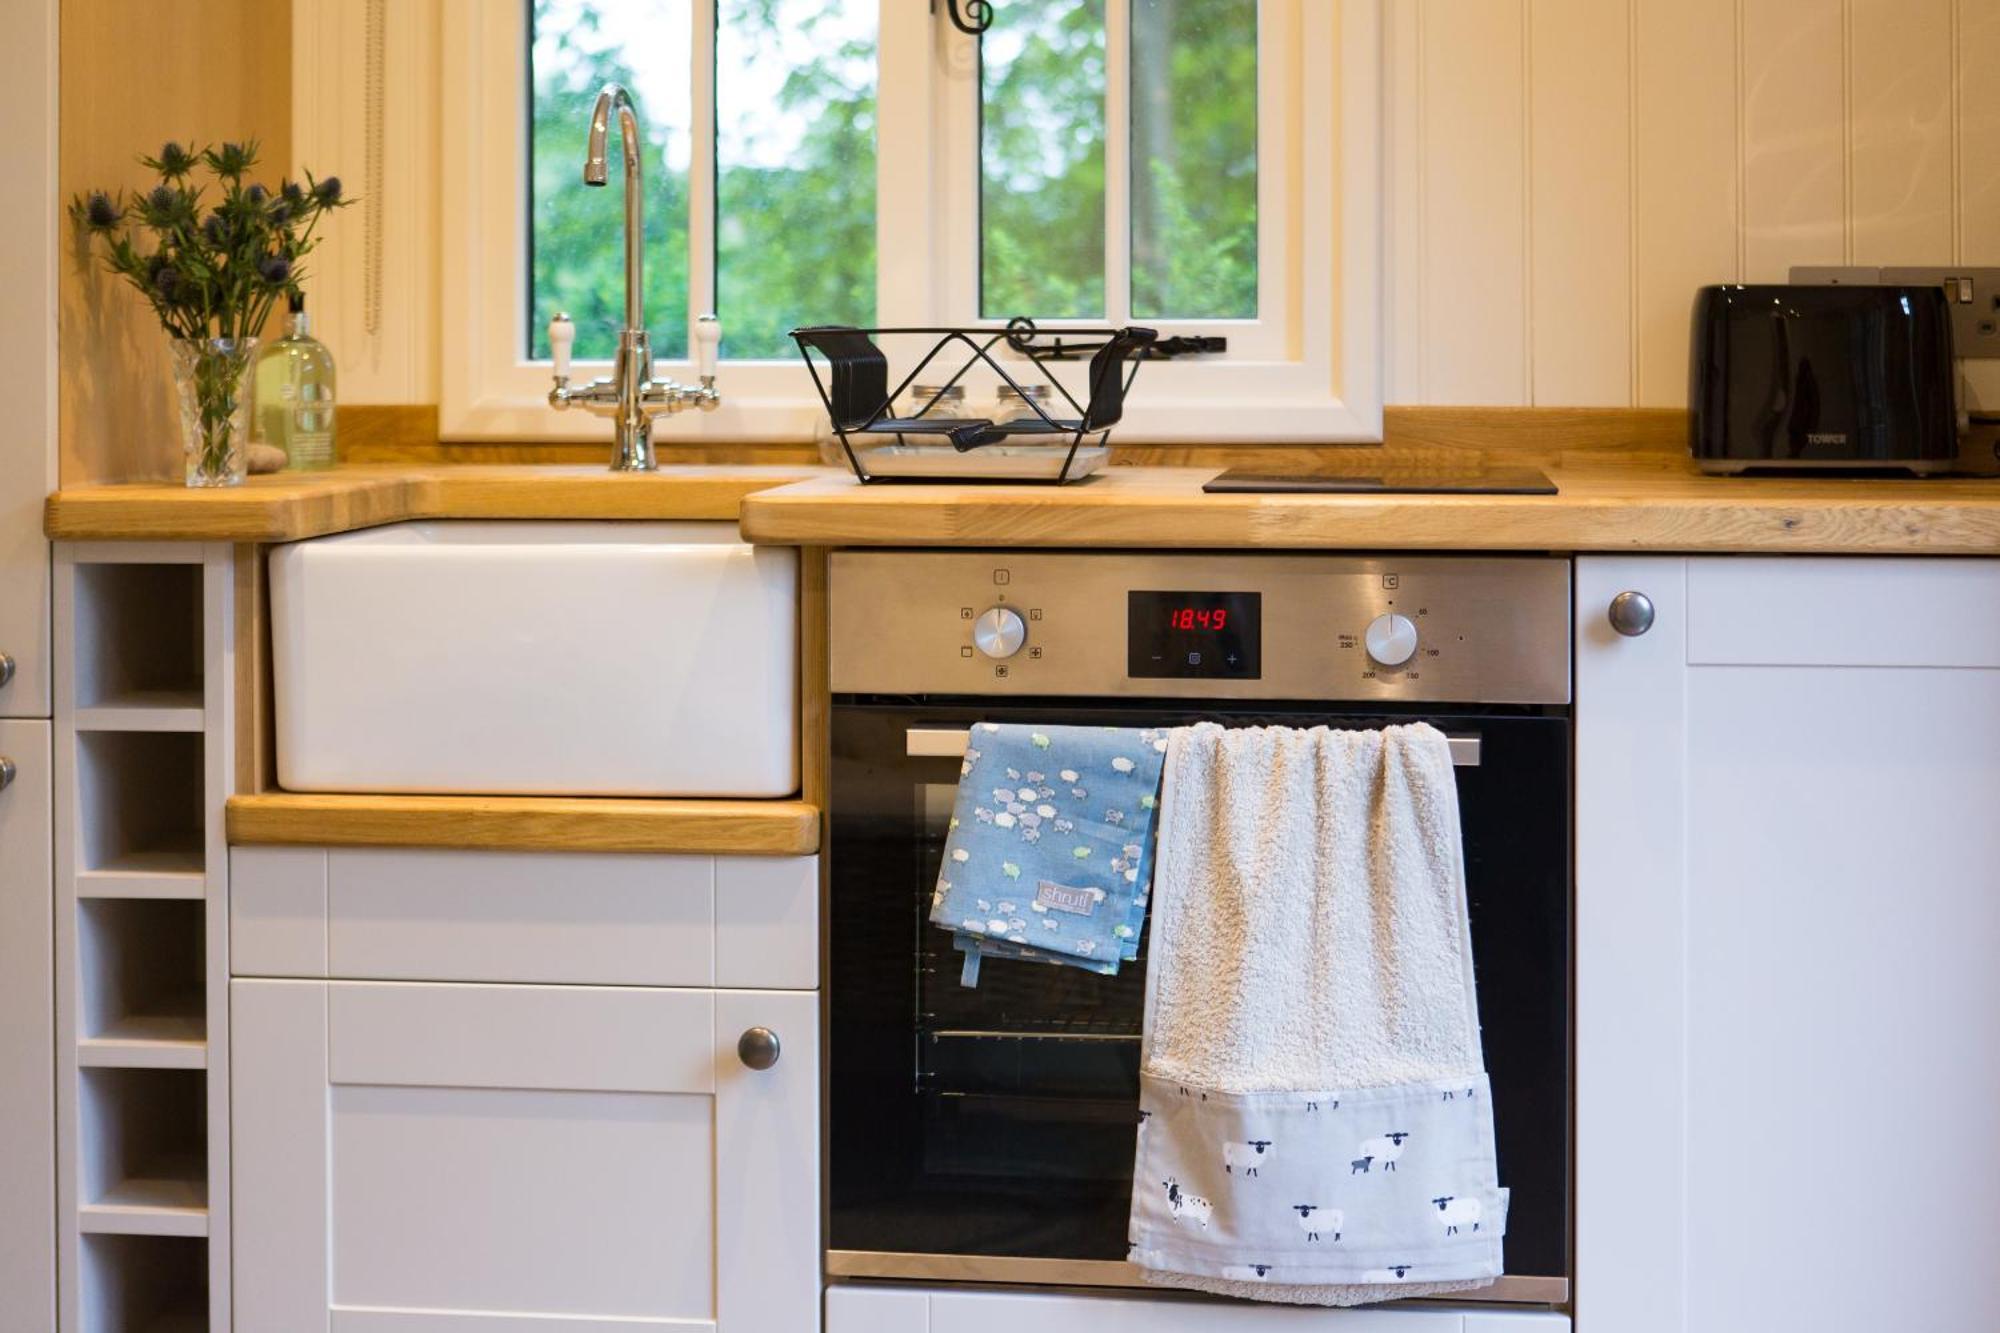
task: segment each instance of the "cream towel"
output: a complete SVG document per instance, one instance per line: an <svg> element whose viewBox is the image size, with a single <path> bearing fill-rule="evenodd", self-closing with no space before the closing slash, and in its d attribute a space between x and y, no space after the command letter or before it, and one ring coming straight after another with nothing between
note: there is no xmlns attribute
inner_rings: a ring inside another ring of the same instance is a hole
<svg viewBox="0 0 2000 1333"><path fill-rule="evenodd" d="M1453 767L1446 737L1425 724L1366 731L1228 729L1206 723L1172 735L1160 812L1130 1256L1152 1282L1268 1301L1344 1305L1477 1288L1500 1274L1507 1194L1498 1185L1474 990Z"/></svg>

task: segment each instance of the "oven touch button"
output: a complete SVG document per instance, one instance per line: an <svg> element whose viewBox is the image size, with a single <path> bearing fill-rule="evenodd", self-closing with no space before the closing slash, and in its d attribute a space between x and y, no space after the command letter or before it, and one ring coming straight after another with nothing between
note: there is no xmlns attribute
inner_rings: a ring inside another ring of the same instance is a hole
<svg viewBox="0 0 2000 1333"><path fill-rule="evenodd" d="M1026 639L1026 625L1018 612L1006 607L993 607L980 614L973 622L973 641L978 650L989 658L1006 659L1019 652Z"/></svg>
<svg viewBox="0 0 2000 1333"><path fill-rule="evenodd" d="M1377 616L1365 630L1365 645L1370 658L1384 666L1394 667L1403 665L1414 656L1418 643L1417 629L1410 619L1402 615L1393 613Z"/></svg>

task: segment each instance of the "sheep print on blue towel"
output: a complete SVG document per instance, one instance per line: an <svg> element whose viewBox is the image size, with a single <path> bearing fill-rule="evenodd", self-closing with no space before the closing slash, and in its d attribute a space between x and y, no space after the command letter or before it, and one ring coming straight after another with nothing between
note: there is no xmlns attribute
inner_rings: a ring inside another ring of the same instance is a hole
<svg viewBox="0 0 2000 1333"><path fill-rule="evenodd" d="M984 957L1046 962L1115 974L1122 962L1135 960L1145 919L1158 788L1168 739L1167 730L981 723L971 728L930 919L954 934L954 947L966 954L963 983L974 986Z"/></svg>
<svg viewBox="0 0 2000 1333"><path fill-rule="evenodd" d="M1394 1285L1493 1279L1501 1274L1508 1193L1497 1184L1489 1087L1484 1074L1374 1088L1242 1093L1207 1091L1144 1074L1132 1212L1132 1260L1144 1268L1275 1286L1381 1285L1380 1299L1392 1298Z"/></svg>

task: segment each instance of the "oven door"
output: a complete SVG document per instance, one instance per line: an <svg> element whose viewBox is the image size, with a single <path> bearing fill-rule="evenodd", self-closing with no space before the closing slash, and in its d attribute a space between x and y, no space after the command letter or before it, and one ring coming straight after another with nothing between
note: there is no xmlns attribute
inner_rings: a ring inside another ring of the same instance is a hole
<svg viewBox="0 0 2000 1333"><path fill-rule="evenodd" d="M1053 703L835 698L833 725L829 1003L829 1269L836 1274L1068 1282L1123 1282L1134 1145L1147 932L1136 964L1109 978L1076 969L991 962L976 989L963 988L949 934L926 921L957 781L963 731L980 720L1137 727L1193 723L1365 726L1424 719L1454 737L1484 1049L1493 1091L1500 1182L1510 1189L1507 1272L1561 1280L1569 1271L1569 721L1557 710L1344 711L1324 705L1218 705L1136 701L1096 707ZM1520 1299L1562 1301L1566 1283L1508 1283Z"/></svg>

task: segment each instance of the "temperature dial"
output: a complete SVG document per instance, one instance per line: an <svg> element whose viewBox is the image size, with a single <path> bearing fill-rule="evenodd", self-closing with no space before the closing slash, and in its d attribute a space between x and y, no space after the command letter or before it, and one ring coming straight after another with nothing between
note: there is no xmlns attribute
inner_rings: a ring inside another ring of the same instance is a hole
<svg viewBox="0 0 2000 1333"><path fill-rule="evenodd" d="M1002 659L1011 657L1020 651L1026 639L1026 627L1021 614L1007 607L993 607L981 614L973 623L973 641L978 650L989 658Z"/></svg>
<svg viewBox="0 0 2000 1333"><path fill-rule="evenodd" d="M1401 666L1412 658L1417 648L1418 638L1416 627L1410 619L1400 614L1385 614L1375 618L1365 630L1365 646L1370 658L1379 664L1390 667Z"/></svg>

